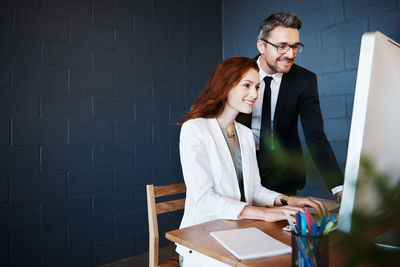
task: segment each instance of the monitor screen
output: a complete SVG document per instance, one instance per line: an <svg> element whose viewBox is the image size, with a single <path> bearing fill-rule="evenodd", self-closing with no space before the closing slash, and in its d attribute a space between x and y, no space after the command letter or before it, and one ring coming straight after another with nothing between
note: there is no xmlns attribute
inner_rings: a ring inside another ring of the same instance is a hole
<svg viewBox="0 0 400 267"><path fill-rule="evenodd" d="M378 212L377 190L367 179L368 175L362 175L362 169L360 163L361 158L367 158L378 172L384 173L391 184L398 183L400 176L400 45L380 32L363 33L361 42L353 109L346 162L344 187L339 217L338 229L349 234L352 228L352 215L354 210L361 209L365 212L372 213Z"/></svg>

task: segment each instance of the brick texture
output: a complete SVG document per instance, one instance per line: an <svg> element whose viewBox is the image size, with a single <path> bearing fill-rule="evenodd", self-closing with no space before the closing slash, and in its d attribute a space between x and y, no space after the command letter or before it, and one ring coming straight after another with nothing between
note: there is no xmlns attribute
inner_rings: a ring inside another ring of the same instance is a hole
<svg viewBox="0 0 400 267"><path fill-rule="evenodd" d="M146 218L146 214L147 215L145 210L142 210L131 213L124 214L116 217L116 235L119 236L127 236L135 234L137 232L145 231L148 227L148 223Z"/></svg>
<svg viewBox="0 0 400 267"><path fill-rule="evenodd" d="M16 145L46 145L67 144L67 125L64 121L42 120L28 120L16 119L13 123L13 143ZM27 132L31 133L28 135L25 133Z"/></svg>
<svg viewBox="0 0 400 267"><path fill-rule="evenodd" d="M71 40L74 42L80 43L85 45L96 46L112 49L114 41L114 36L112 27L108 27L100 25L92 24L88 22L79 20L73 20L71 24Z"/></svg>
<svg viewBox="0 0 400 267"><path fill-rule="evenodd" d="M19 203L36 202L41 200L50 199L57 197L64 197L66 194L66 175L63 173L35 173L31 174L19 175L10 176L10 203Z"/></svg>
<svg viewBox="0 0 400 267"><path fill-rule="evenodd" d="M67 16L74 18L79 18L87 21L90 20L91 10L90 0L72 0L68 1L60 0L45 0L44 3L44 9L56 14L59 14Z"/></svg>
<svg viewBox="0 0 400 267"><path fill-rule="evenodd" d="M54 252L58 250L66 248L66 227L64 226L52 227L54 228L39 229L27 232L19 232L11 235L10 239L11 247L10 256L12 260L32 258L39 257L37 256L46 252Z"/></svg>
<svg viewBox="0 0 400 267"><path fill-rule="evenodd" d="M10 87L10 79L11 69L11 65L9 60L2 59L1 61L0 59L0 72L1 70L0 79L0 86L5 87Z"/></svg>
<svg viewBox="0 0 400 267"><path fill-rule="evenodd" d="M189 108L222 55L221 16L221 1L174 0L170 1L78 0L35 0L29 1L5 0L0 3L0 215L0 266L97 266L145 252L148 248L147 212L145 190L145 184L183 181L179 168L179 154L177 143L180 129L175 124ZM163 178L161 172L173 172ZM162 237L162 246L167 244ZM176 223L181 217L175 216Z"/></svg>
<svg viewBox="0 0 400 267"><path fill-rule="evenodd" d="M113 123L109 121L85 120L83 121L71 121L69 129L70 133L70 144L85 144L108 143L113 143Z"/></svg>
<svg viewBox="0 0 400 267"><path fill-rule="evenodd" d="M89 266L93 265L93 259L92 257L94 253L93 247L90 245L85 245L85 246L70 248L65 248L59 249L51 253L49 253L43 256L43 265L46 266Z"/></svg>
<svg viewBox="0 0 400 267"><path fill-rule="evenodd" d="M169 1L41 0L27 1L7 0L0 3L0 216L0 266L97 266L145 252L148 248L145 187L146 183L165 184L183 181L179 160L179 127L174 124L180 120L203 88L213 70L222 57L241 55L253 57L257 54L254 42L259 22L269 13L287 9L300 15L304 22L302 34L306 47L300 63L319 75L321 101L328 137L333 139L335 153L343 154L347 142L357 64L360 31L378 29L399 41L398 20L399 2L392 0L379 1L373 4L362 1L337 1L307 0L304 4L297 1L173 0ZM179 222L181 214L162 220L169 226ZM162 237L160 245L165 245L166 241Z"/></svg>
<svg viewBox="0 0 400 267"><path fill-rule="evenodd" d="M84 245L90 244L94 242L107 240L112 239L114 230L114 221L113 217L106 217L104 218L78 222L74 223L71 223L69 227L69 238L71 247L78 247Z"/></svg>
<svg viewBox="0 0 400 267"><path fill-rule="evenodd" d="M0 146L6 146L10 145L10 138L11 134L10 127L10 120L6 119L0 119Z"/></svg>
<svg viewBox="0 0 400 267"><path fill-rule="evenodd" d="M128 144L123 144L119 145L96 145L93 150L93 164L96 169L102 166L111 167L124 166L131 166L133 163L133 158L134 156L132 146Z"/></svg>
<svg viewBox="0 0 400 267"><path fill-rule="evenodd" d="M35 172L39 171L40 165L40 151L39 147L16 147L6 146L4 147L0 147L0 175L9 175L21 173L26 173Z"/></svg>
<svg viewBox="0 0 400 267"><path fill-rule="evenodd" d="M92 217L91 211L92 205L90 196L78 196L80 197L59 198L55 198L44 201L43 206L43 224L47 227L66 224L68 222L83 220Z"/></svg>
<svg viewBox="0 0 400 267"><path fill-rule="evenodd" d="M96 266L109 262L118 261L116 260L129 257L135 249L135 236L131 236L127 237L111 239L103 242L95 242L95 257L94 261Z"/></svg>
<svg viewBox="0 0 400 267"><path fill-rule="evenodd" d="M46 64L54 65L69 66L72 68L82 69L89 70L91 67L91 51L90 47L80 45L76 44L69 44L66 42L60 41L48 40L43 43L43 59Z"/></svg>
<svg viewBox="0 0 400 267"><path fill-rule="evenodd" d="M41 104L40 108L42 117L48 119L65 119L88 120L91 116L91 100L89 97L85 97L66 95L45 95L41 97Z"/></svg>
<svg viewBox="0 0 400 267"><path fill-rule="evenodd" d="M40 39L37 37L32 37L31 35L23 33L12 33L8 32L1 35L0 38L0 57L16 59L30 62L39 63L40 61L40 52L41 48L40 43Z"/></svg>
<svg viewBox="0 0 400 267"><path fill-rule="evenodd" d="M91 96L95 95L96 96L104 96L113 97L113 77L111 73L100 73L83 70L72 69L70 76L70 90L72 94L76 95Z"/></svg>
<svg viewBox="0 0 400 267"><path fill-rule="evenodd" d="M4 91L0 93L0 111L1 117L24 118L38 118L40 109L39 104L39 97L35 95L29 94L17 93L10 91Z"/></svg>
<svg viewBox="0 0 400 267"><path fill-rule="evenodd" d="M2 219L0 223L0 228L2 234L9 232L34 229L39 227L41 223L40 204L31 204L29 205L22 205L8 206L0 208L0 212ZM23 214L23 219L20 218L21 214Z"/></svg>
<svg viewBox="0 0 400 267"><path fill-rule="evenodd" d="M35 91L40 91L52 93L62 93L67 91L67 72L66 68L57 66L42 65L38 64L29 64L21 62L17 62L15 65L14 74L14 84L16 89L21 90L34 92Z"/></svg>
<svg viewBox="0 0 400 267"><path fill-rule="evenodd" d="M16 21L15 26L16 30L23 32L30 33L47 37L65 40L68 40L68 21L67 17L49 13L43 10L38 10L34 9L21 5L17 5L16 9L15 20Z"/></svg>
<svg viewBox="0 0 400 267"><path fill-rule="evenodd" d="M153 169L149 166L145 166L141 167L133 167L121 168L117 168L116 173L116 184L117 190L131 189L132 190L144 184L149 184L153 183L152 170Z"/></svg>
<svg viewBox="0 0 400 267"><path fill-rule="evenodd" d="M95 217L107 216L114 215L127 212L133 209L134 205L134 193L131 191L121 191L117 192L101 194L96 194L94 198L94 209Z"/></svg>
<svg viewBox="0 0 400 267"><path fill-rule="evenodd" d="M8 201L9 191L8 178L4 176L1 176L0 179L0 204L6 204Z"/></svg>
<svg viewBox="0 0 400 267"><path fill-rule="evenodd" d="M98 169L94 170L75 172L70 172L68 179L68 194L69 196L86 194L89 195L93 193L98 193L111 192L113 189L114 179L114 175L112 169Z"/></svg>

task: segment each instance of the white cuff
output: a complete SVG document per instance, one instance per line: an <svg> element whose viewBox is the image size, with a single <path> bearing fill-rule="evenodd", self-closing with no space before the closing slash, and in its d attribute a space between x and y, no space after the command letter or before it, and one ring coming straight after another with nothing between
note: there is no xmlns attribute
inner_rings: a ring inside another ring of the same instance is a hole
<svg viewBox="0 0 400 267"><path fill-rule="evenodd" d="M340 186L337 186L331 189L332 194L334 195L339 192L342 191L343 191L343 185L338 185Z"/></svg>

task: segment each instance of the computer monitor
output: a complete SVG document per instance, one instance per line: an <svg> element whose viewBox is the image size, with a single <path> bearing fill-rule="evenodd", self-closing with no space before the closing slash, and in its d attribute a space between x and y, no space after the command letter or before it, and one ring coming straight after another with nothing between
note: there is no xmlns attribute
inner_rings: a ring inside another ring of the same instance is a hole
<svg viewBox="0 0 400 267"><path fill-rule="evenodd" d="M399 182L400 174L400 45L380 32L363 33L361 43L353 109L346 162L344 187L339 216L338 230L349 234L352 229L352 216L354 210L359 209L370 214L378 212L377 201L377 190L367 182L365 175L361 175L360 160L364 157L369 159L377 171L385 174L389 183L394 185ZM370 186L361 190L359 186L366 184Z"/></svg>

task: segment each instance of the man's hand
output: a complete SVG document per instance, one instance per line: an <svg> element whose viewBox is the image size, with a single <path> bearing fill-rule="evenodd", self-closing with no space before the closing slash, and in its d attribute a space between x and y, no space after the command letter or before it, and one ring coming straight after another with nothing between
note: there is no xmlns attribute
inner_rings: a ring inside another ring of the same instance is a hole
<svg viewBox="0 0 400 267"><path fill-rule="evenodd" d="M339 202L340 200L341 202L342 196L343 191L340 191L336 193L335 196L339 198Z"/></svg>

